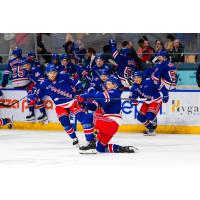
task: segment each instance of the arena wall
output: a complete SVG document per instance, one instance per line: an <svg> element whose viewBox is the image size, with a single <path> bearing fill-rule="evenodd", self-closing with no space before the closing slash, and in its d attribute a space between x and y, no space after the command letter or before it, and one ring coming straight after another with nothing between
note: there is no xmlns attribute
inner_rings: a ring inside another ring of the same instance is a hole
<svg viewBox="0 0 200 200"><path fill-rule="evenodd" d="M170 98L168 104L163 104L158 115L158 124L157 133L187 133L200 134L200 90L178 90L176 91L170 92ZM10 108L5 108L1 107L0 112L0 116L3 117L13 116L14 124L14 129L23 129L46 130L64 130L59 123L56 114L54 110L54 105L52 100L47 96L44 101L46 106L47 114L49 119L49 123L45 124L37 122L26 122L25 118L28 113L27 101L26 98L17 103ZM137 113L142 103L142 100L137 107L131 105L128 100L122 100L122 109L123 123L119 130L121 132L142 132L144 129L142 125L140 125L136 118ZM0 100L2 102L9 104L20 99L26 95L26 91L20 90L3 90L4 96ZM125 98L129 96L129 92L124 92L121 97ZM77 124L77 129L81 130L80 124ZM74 123L75 119L72 115L72 122ZM36 108L36 117L39 113Z"/></svg>

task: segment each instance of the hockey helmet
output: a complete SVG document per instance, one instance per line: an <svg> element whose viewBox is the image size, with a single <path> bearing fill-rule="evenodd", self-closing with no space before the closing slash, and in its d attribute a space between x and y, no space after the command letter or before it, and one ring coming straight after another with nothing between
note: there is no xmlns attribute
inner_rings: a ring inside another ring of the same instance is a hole
<svg viewBox="0 0 200 200"><path fill-rule="evenodd" d="M12 52L12 55L17 56L15 57L21 58L22 56L22 50L20 48L16 47Z"/></svg>
<svg viewBox="0 0 200 200"><path fill-rule="evenodd" d="M47 74L52 71L56 71L57 72L56 66L52 64L48 64L46 67L46 74Z"/></svg>
<svg viewBox="0 0 200 200"><path fill-rule="evenodd" d="M160 50L157 55L157 56L168 57L168 52L164 50Z"/></svg>

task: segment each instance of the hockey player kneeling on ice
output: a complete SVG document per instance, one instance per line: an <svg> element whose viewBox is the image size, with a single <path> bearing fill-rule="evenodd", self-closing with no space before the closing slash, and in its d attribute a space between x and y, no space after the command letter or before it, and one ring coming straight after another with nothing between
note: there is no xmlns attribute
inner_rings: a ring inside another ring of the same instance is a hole
<svg viewBox="0 0 200 200"><path fill-rule="evenodd" d="M152 136L156 135L155 130L157 126L157 116L156 118L157 113L158 113L163 101L163 103L167 103L169 98L168 93L168 91L164 86L160 92L163 94L163 99L161 96L159 92L159 91L151 78L148 78L144 79L143 77L143 73L139 71L135 72L133 76L134 80L134 84L131 89L131 93L129 98L132 98L131 103L136 106L138 105L138 101L137 98L145 99L138 113L137 118L147 129L144 133L144 135Z"/></svg>
<svg viewBox="0 0 200 200"><path fill-rule="evenodd" d="M73 141L73 145L78 145L78 139L74 130L70 122L70 112L74 114L81 123L84 129L85 136L87 141L89 142L94 140L94 130L92 122L92 118L91 115L87 114L85 109L81 108L78 103L78 101L73 97L77 94L82 90L82 86L78 80L71 80L67 74L58 74L57 70L55 65L49 64L46 68L46 73L48 77L42 84L38 85L37 93L30 98L30 104L34 105L35 101L40 100L46 95L51 97L54 102L56 106L56 112L58 117L61 124L64 128L66 132Z"/></svg>
<svg viewBox="0 0 200 200"><path fill-rule="evenodd" d="M80 147L81 153L88 153L92 150L96 150L98 152L103 153L107 152L112 153L134 153L136 149L132 146L122 146L115 144L111 144L109 143L112 138L116 133L119 127L122 117L120 113L121 111L121 92L118 88L120 82L116 77L111 76L106 82L106 91L102 92L98 92L92 96L88 93L77 97L79 104L86 108L95 112L93 116L94 120L94 128L98 130L97 137L97 141L92 141L85 146ZM88 99L95 99L93 100L86 100ZM90 152L93 153L95 152Z"/></svg>

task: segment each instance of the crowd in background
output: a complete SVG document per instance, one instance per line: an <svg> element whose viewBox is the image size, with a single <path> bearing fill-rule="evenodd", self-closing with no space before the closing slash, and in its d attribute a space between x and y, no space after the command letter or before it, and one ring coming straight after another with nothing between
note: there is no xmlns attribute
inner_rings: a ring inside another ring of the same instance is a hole
<svg viewBox="0 0 200 200"><path fill-rule="evenodd" d="M188 61L188 57L193 64L197 60L197 56L188 56L184 54L185 47L180 39L176 38L176 34L168 34L165 39L165 43L161 40L157 39L154 41L150 41L148 37L145 35L138 39L137 45L128 40L124 40L123 42L118 44L118 48L126 48L128 47L131 51L131 55L134 59L137 66L140 70L144 70L144 66L153 65L154 63L154 59L160 50L166 50L169 56L169 60L173 63L183 63ZM113 61L110 46L107 44L102 44L102 49L99 53L93 46L89 47L85 44L84 38L79 37L74 39L72 34L66 34L66 39L65 43L60 46L61 52L65 51L65 53L69 55L72 63L76 64L81 62L82 65L95 64L95 56L101 54L104 62L115 66L116 63ZM51 35L50 33L37 33L36 36L37 47L34 49L38 58L44 69L46 64L51 62L52 58L52 52L46 47L46 43L43 41L43 37L47 37ZM10 51L20 45L22 48L26 46L26 39L25 34L15 38L10 44ZM197 82L199 85L199 70L197 70ZM3 58L4 57L0 56L0 63L3 63ZM9 59L11 58L10 54Z"/></svg>

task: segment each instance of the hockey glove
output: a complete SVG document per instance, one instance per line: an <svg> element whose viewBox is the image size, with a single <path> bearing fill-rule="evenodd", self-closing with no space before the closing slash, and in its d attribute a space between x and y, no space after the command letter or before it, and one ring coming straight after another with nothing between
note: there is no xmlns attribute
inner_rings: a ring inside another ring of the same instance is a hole
<svg viewBox="0 0 200 200"><path fill-rule="evenodd" d="M167 103L169 100L169 95L164 95L162 99L163 103Z"/></svg>

